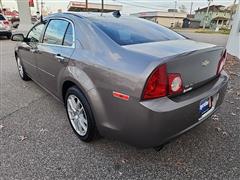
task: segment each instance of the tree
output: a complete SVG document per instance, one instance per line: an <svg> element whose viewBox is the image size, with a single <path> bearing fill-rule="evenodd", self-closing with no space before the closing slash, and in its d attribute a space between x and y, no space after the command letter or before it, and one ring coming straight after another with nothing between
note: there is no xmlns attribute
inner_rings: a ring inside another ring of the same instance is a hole
<svg viewBox="0 0 240 180"><path fill-rule="evenodd" d="M212 4L210 3L214 1L212 0L206 0L208 1L208 5L207 12L204 18L203 28L205 31L207 20L208 20L210 5Z"/></svg>
<svg viewBox="0 0 240 180"><path fill-rule="evenodd" d="M2 0L0 0L0 9L4 9L3 8Z"/></svg>
<svg viewBox="0 0 240 180"><path fill-rule="evenodd" d="M186 6L182 4L179 8L180 12L182 13L186 13L187 11L187 10Z"/></svg>

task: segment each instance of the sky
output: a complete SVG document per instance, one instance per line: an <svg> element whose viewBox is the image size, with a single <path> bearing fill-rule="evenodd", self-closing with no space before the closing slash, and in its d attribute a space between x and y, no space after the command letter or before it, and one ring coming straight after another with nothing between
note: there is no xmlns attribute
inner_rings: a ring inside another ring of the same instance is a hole
<svg viewBox="0 0 240 180"><path fill-rule="evenodd" d="M122 8L123 13L129 14L138 12L147 11L155 11L157 10L162 11L166 11L166 10L171 8L175 8L175 1L177 1L177 7L180 7L182 4L186 7L188 12L190 12L191 2L193 2L193 10L195 10L199 7L204 7L208 5L208 1L206 0L104 0L105 3L110 4L118 4L123 5L123 10ZM72 0L43 0L45 2L45 6L49 9L49 11L55 12L58 10L56 9L61 9L65 12L68 5L68 3ZM8 7L12 9L17 9L17 5L16 0L2 0L4 7ZM229 5L233 4L234 0L213 0L212 4L223 5ZM94 3L98 2L101 3L101 0L88 0L89 3L93 2ZM77 0L75 1L85 2L85 0ZM35 11L35 8L33 8L32 11ZM37 0L40 2L42 0Z"/></svg>

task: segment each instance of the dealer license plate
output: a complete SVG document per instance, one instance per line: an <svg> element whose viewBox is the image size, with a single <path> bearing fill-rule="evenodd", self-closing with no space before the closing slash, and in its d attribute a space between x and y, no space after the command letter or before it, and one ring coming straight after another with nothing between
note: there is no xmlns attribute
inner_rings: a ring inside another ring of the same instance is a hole
<svg viewBox="0 0 240 180"><path fill-rule="evenodd" d="M200 118L202 116L209 111L212 107L212 97L208 97L210 98L206 98L202 100L201 99L199 110L200 114Z"/></svg>

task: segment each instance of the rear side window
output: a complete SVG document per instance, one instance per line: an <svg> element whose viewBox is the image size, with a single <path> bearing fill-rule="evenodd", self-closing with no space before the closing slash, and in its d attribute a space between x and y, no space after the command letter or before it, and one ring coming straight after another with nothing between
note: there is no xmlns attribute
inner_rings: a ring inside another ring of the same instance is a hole
<svg viewBox="0 0 240 180"><path fill-rule="evenodd" d="M49 23L44 36L43 42L48 44L61 45L63 44L63 40L65 35L65 33L68 27L69 23L69 22L62 20L51 20Z"/></svg>
<svg viewBox="0 0 240 180"><path fill-rule="evenodd" d="M72 46L73 44L73 28L70 22L69 24L64 38L63 45L66 46Z"/></svg>
<svg viewBox="0 0 240 180"><path fill-rule="evenodd" d="M0 20L6 20L3 15L0 14Z"/></svg>
<svg viewBox="0 0 240 180"><path fill-rule="evenodd" d="M169 29L152 22L149 21L136 18L124 18L126 17L116 18L103 17L101 18L90 18L94 24L98 27L113 40L120 45L127 45L145 43L163 41L182 39L186 39L180 35Z"/></svg>

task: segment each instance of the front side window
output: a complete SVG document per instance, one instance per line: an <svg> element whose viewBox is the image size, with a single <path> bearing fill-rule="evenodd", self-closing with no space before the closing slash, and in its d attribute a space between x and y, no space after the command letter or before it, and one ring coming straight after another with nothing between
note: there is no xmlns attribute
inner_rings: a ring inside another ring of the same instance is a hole
<svg viewBox="0 0 240 180"><path fill-rule="evenodd" d="M69 22L62 20L51 20L49 23L44 36L43 43L51 44L56 45L62 45L63 43L64 37L69 24Z"/></svg>
<svg viewBox="0 0 240 180"><path fill-rule="evenodd" d="M32 28L27 37L30 41L30 42L34 42L36 43L40 42L41 35L43 30L45 26L45 23L40 23L42 24L39 24Z"/></svg>

